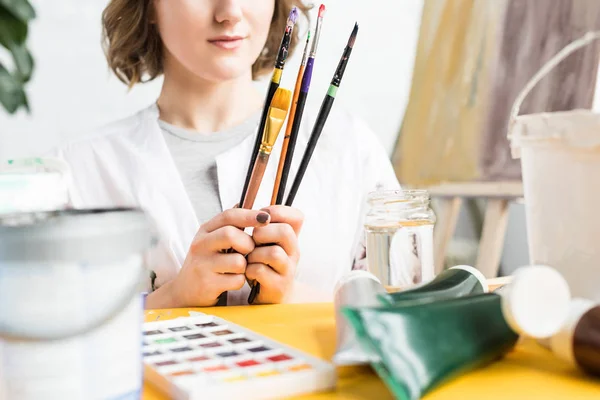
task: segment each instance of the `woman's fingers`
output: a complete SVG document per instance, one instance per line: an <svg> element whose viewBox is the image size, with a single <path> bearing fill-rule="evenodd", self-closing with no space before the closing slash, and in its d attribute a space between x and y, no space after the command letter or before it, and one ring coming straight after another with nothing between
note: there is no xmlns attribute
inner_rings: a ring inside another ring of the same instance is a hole
<svg viewBox="0 0 600 400"><path fill-rule="evenodd" d="M270 214L270 223L284 223L289 224L298 236L303 225L304 217L303 213L298 209L292 207L280 205L274 205L262 209L261 211L264 211Z"/></svg>
<svg viewBox="0 0 600 400"><path fill-rule="evenodd" d="M293 228L288 223L271 223L267 226L254 229L252 236L257 247L269 244L276 244L282 247L287 255L291 257L295 257L299 254L298 247L298 238Z"/></svg>
<svg viewBox="0 0 600 400"><path fill-rule="evenodd" d="M267 212L256 210L251 210L236 208L224 211L203 224L201 228L204 232L209 233L226 226L233 226L242 229L250 227L259 227L267 225L270 221L270 216Z"/></svg>
<svg viewBox="0 0 600 400"><path fill-rule="evenodd" d="M215 286L218 287L218 294L226 291L233 291L240 290L245 284L246 280L246 276L242 274L219 274L215 279Z"/></svg>
<svg viewBox="0 0 600 400"><path fill-rule="evenodd" d="M192 245L196 247L196 243L204 248L197 250L213 252L225 250L232 248L237 252L244 255L249 253L255 248L255 243L251 236L250 236L242 230L230 225L228 225L217 229L205 235L204 240L196 242Z"/></svg>
<svg viewBox="0 0 600 400"><path fill-rule="evenodd" d="M259 263L249 263L246 269L246 277L250 280L259 282L264 289L270 291L283 291L284 289L283 280L281 276L271 268L265 264ZM263 290L261 287L261 291Z"/></svg>
<svg viewBox="0 0 600 400"><path fill-rule="evenodd" d="M248 265L255 264L263 264L271 268L276 273L280 275L286 275L290 273L290 267L292 263L289 257L282 247L275 245L270 246L257 247L249 254L247 259ZM245 272L250 280L253 277L248 276L248 272Z"/></svg>
<svg viewBox="0 0 600 400"><path fill-rule="evenodd" d="M213 272L221 274L244 274L246 269L247 263L246 258L242 254L236 253L229 254L217 254L210 258L210 262L213 267L212 268Z"/></svg>

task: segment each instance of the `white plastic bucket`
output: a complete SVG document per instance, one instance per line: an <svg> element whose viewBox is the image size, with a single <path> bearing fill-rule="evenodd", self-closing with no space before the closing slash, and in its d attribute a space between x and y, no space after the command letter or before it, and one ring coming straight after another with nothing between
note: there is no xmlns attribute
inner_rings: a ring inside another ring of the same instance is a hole
<svg viewBox="0 0 600 400"><path fill-rule="evenodd" d="M70 169L67 163L60 159L54 158L33 158L25 159L10 160L0 163L0 214L19 212L48 211L67 208L68 203L68 185L70 177Z"/></svg>
<svg viewBox="0 0 600 400"><path fill-rule="evenodd" d="M509 127L509 136L514 158L521 158L530 258L532 264L550 265L559 271L569 283L573 296L600 301L600 115L587 110L579 110L534 114L518 116L520 106L529 92L547 73L572 52L600 38L600 33L594 31L567 46L545 65L530 81L516 99Z"/></svg>
<svg viewBox="0 0 600 400"><path fill-rule="evenodd" d="M151 242L146 219L142 211L123 209L24 213L0 216L0 400L65 399L140 399L142 384L142 343L143 303L140 284L145 273L143 254Z"/></svg>

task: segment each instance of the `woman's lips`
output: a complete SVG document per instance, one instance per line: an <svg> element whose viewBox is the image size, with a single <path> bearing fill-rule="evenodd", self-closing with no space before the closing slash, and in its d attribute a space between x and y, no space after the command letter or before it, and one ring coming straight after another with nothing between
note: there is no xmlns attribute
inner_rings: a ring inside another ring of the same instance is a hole
<svg viewBox="0 0 600 400"><path fill-rule="evenodd" d="M207 40L212 44L222 49L229 50L233 50L239 48L242 44L245 38L240 36L220 36L222 37L217 37Z"/></svg>

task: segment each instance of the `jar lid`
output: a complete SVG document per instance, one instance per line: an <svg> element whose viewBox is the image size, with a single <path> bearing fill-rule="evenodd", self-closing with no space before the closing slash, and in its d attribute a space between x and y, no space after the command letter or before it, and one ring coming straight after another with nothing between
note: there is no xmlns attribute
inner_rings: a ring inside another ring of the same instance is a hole
<svg viewBox="0 0 600 400"><path fill-rule="evenodd" d="M149 221L142 210L134 208L114 208L108 209L64 210L45 212L19 213L0 215L0 260L12 262L60 261L65 262L110 262L132 254L142 252L150 247L152 240Z"/></svg>

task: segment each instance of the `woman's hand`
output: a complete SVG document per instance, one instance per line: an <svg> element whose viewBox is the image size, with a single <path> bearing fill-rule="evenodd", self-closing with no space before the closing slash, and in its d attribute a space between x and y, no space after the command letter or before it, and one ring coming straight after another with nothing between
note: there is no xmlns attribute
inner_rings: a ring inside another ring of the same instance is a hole
<svg viewBox="0 0 600 400"><path fill-rule="evenodd" d="M148 296L147 301L148 308L170 308L179 307L210 306L215 305L221 293L240 289L244 286L247 263L245 256L253 251L255 247L255 243L251 236L244 232L244 228L253 227L258 229L269 225L270 217L268 213L262 211L234 208L219 214L201 226L196 235L181 269L176 278L164 285ZM236 251L233 253L224 253L231 248Z"/></svg>
<svg viewBox="0 0 600 400"><path fill-rule="evenodd" d="M291 294L296 268L300 255L298 243L298 236L303 223L303 214L297 209L284 206L273 206L262 209L271 215L271 222L266 226L255 228L252 235L256 246L247 256L248 265L246 269L246 277L250 280L258 281L261 285L259 294L256 299L256 303L281 303Z"/></svg>

